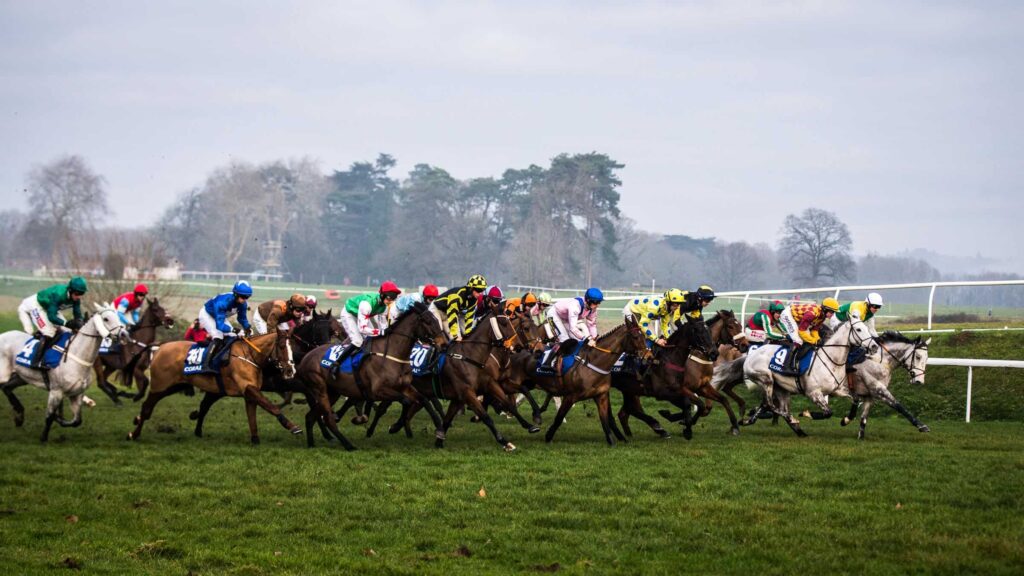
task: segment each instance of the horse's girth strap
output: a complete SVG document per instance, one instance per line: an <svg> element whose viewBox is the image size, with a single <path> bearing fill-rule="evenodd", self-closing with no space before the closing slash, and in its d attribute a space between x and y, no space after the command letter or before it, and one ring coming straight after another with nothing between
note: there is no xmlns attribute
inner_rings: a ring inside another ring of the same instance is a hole
<svg viewBox="0 0 1024 576"><path fill-rule="evenodd" d="M69 352L67 352L66 357L71 360L82 366L88 367L92 367L94 363L88 362Z"/></svg>
<svg viewBox="0 0 1024 576"><path fill-rule="evenodd" d="M692 360L698 363L706 365L713 365L713 361L703 359L693 355L694 354L690 354L687 359Z"/></svg>
<svg viewBox="0 0 1024 576"><path fill-rule="evenodd" d="M407 359L405 360L386 354L378 352L371 352L372 355L380 357L399 363L405 364L409 364L412 362Z"/></svg>

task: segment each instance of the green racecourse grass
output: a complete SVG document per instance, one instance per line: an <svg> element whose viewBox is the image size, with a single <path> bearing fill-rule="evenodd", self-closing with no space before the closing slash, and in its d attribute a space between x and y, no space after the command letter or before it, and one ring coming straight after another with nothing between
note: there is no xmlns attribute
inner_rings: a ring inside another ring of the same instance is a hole
<svg viewBox="0 0 1024 576"><path fill-rule="evenodd" d="M498 417L498 424L520 448L516 453L503 454L482 425L458 418L445 450L433 449L424 418L417 419L414 439L384 434L368 439L347 422L342 428L361 449L349 454L323 443L311 451L261 413L262 447L249 447L242 402L225 401L213 409L204 440L192 437L187 413L199 399L175 396L160 404L138 443L123 440L139 405L116 408L100 397L81 428L55 431L48 446L38 444L44 397L40 390L18 390L27 407L27 425L17 430L7 417L0 419L0 558L5 574L60 573L73 564L84 574L115 574L510 573L622 574L935 573L1020 574L1024 567L1024 427L1018 422L934 422L928 435L895 418L874 418L863 443L835 422L804 422L811 437L799 440L785 426L757 425L732 438L720 410L697 426L694 439L658 439L645 427L634 425L634 441L614 448L604 446L597 418L576 407L551 446ZM291 407L287 412L297 420L305 407Z"/></svg>

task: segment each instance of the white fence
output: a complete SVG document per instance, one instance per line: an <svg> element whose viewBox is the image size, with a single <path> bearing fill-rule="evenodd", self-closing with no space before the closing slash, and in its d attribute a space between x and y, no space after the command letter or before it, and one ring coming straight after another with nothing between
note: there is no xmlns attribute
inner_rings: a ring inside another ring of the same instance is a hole
<svg viewBox="0 0 1024 576"><path fill-rule="evenodd" d="M958 366L967 367L967 384L965 417L965 421L969 423L971 416L972 389L973 383L973 368L978 367L1011 368L1024 368L1024 361L1000 360L978 359L938 358L928 358L928 365Z"/></svg>

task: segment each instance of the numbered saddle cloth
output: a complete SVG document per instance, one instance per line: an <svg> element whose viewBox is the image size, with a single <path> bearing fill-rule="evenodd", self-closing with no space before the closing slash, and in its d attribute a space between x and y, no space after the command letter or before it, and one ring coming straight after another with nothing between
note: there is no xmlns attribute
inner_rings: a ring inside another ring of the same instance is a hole
<svg viewBox="0 0 1024 576"><path fill-rule="evenodd" d="M636 373L638 370L640 362L636 356L630 355L623 353L614 364L612 368L612 373Z"/></svg>
<svg viewBox="0 0 1024 576"><path fill-rule="evenodd" d="M421 377L439 374L443 368L446 358L445 354L437 355L433 346L426 345L418 342L413 347L410 354L410 364L413 375L417 377Z"/></svg>
<svg viewBox="0 0 1024 576"><path fill-rule="evenodd" d="M536 370L537 374L550 376L555 375L554 362L553 360L550 366L546 366L547 360L551 354L555 354L553 347L548 347L537 361ZM585 341L579 341L576 346L572 354L562 358L561 374L564 376L572 367L575 363L578 354Z"/></svg>
<svg viewBox="0 0 1024 576"><path fill-rule="evenodd" d="M123 347L118 341L114 341L112 337L108 336L102 340L99 351L99 355L119 355L122 351Z"/></svg>
<svg viewBox="0 0 1024 576"><path fill-rule="evenodd" d="M228 338L217 353L215 357L211 359L208 371L203 368L204 360L209 352L210 346L205 344L195 343L190 347L186 356L183 370L183 374L188 375L193 375L203 373L218 373L230 359L229 352L236 338Z"/></svg>
<svg viewBox="0 0 1024 576"><path fill-rule="evenodd" d="M71 336L71 332L61 332L56 341L45 353L42 366L48 369L56 368L60 364ZM29 338L15 357L16 364L26 367L31 367L31 363L37 349L40 344L39 340L35 338Z"/></svg>
<svg viewBox="0 0 1024 576"><path fill-rule="evenodd" d="M320 362L322 367L330 369L334 369L338 359L340 357L346 346L340 344L329 347L325 352ZM357 370L363 358L363 350L361 349L355 351L347 358L336 369L345 373L352 373Z"/></svg>
<svg viewBox="0 0 1024 576"><path fill-rule="evenodd" d="M804 357L800 359L798 369L795 374L793 372L786 369L786 361L789 354L797 352L785 346L780 346L773 355L769 362L769 368L774 372L785 375L802 375L807 372L812 363L815 352L807 353Z"/></svg>

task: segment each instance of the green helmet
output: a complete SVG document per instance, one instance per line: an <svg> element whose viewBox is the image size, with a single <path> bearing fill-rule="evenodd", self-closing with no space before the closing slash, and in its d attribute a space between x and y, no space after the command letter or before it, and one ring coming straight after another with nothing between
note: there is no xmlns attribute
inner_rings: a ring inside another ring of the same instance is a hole
<svg viewBox="0 0 1024 576"><path fill-rule="evenodd" d="M77 292L83 294L87 293L87 284L85 279L81 277L76 276L71 279L68 285L68 290L73 292Z"/></svg>
<svg viewBox="0 0 1024 576"><path fill-rule="evenodd" d="M782 313L785 309L785 304L780 301L776 300L770 304L768 309L770 313L778 312Z"/></svg>
<svg viewBox="0 0 1024 576"><path fill-rule="evenodd" d="M551 305L553 302L551 295L547 292L541 292L538 296L539 303L547 305Z"/></svg>

